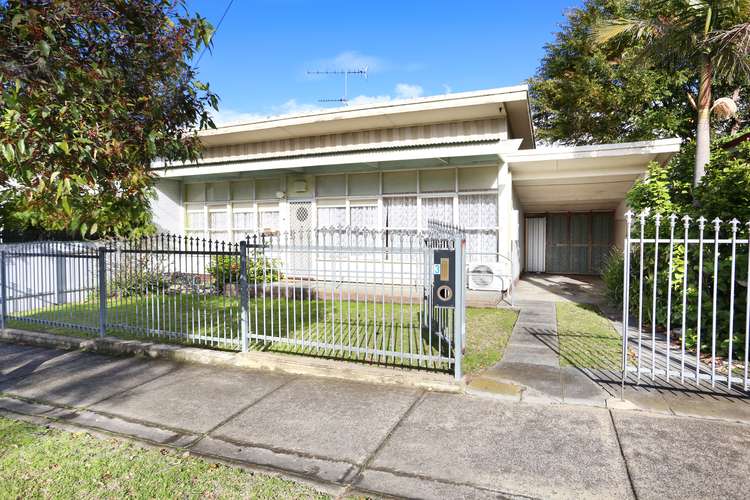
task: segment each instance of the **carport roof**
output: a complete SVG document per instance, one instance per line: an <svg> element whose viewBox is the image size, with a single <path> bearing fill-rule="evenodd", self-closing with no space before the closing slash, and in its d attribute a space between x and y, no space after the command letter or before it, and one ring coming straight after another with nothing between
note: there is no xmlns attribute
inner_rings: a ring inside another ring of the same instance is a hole
<svg viewBox="0 0 750 500"><path fill-rule="evenodd" d="M512 176L513 188L526 212L543 212L585 210L614 210L623 199L635 180L646 172L648 164L652 161L665 162L680 149L680 138L658 140L589 146L547 148L532 150L521 150L502 154L503 159L508 163Z"/></svg>

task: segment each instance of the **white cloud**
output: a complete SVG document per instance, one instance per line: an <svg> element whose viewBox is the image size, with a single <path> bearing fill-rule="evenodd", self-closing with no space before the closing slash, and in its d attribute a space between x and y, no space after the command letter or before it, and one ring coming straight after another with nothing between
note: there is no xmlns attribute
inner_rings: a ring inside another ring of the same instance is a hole
<svg viewBox="0 0 750 500"><path fill-rule="evenodd" d="M272 116L295 114L310 113L326 109L331 109L331 106L324 106L318 103L310 103L300 102L293 98L279 105L272 106L267 114L240 111L228 108L224 108L217 111L212 111L211 115L216 125L221 126L262 120ZM348 100L348 106L356 106L383 103L405 99L411 99L421 97L424 92L423 87L417 84L399 83L394 88L392 93L380 95L359 95Z"/></svg>
<svg viewBox="0 0 750 500"><path fill-rule="evenodd" d="M355 70L367 68L368 73L376 73L383 70L388 66L387 62L377 57L363 54L356 51L344 51L331 58L321 59L309 62L306 70L311 71L330 71ZM310 76L315 78L315 75Z"/></svg>
<svg viewBox="0 0 750 500"><path fill-rule="evenodd" d="M416 85L404 83L398 83L395 88L396 97L403 99L411 99L421 97L423 94L423 89L420 85Z"/></svg>
<svg viewBox="0 0 750 500"><path fill-rule="evenodd" d="M255 121L263 119L267 117L267 115L257 113L245 112L235 110L227 108L221 108L217 111L212 110L210 114L214 122L218 126L223 126L238 123L243 123Z"/></svg>

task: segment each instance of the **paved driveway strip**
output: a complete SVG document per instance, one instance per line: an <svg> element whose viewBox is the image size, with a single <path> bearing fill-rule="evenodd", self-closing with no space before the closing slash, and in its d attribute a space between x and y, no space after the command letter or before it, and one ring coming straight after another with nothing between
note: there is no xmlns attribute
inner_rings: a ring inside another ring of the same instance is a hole
<svg viewBox="0 0 750 500"><path fill-rule="evenodd" d="M51 419L64 424L117 434L158 445L189 449L192 453L316 481L339 493L437 498L495 498L521 495L548 498L630 498L634 490L643 498L682 498L714 496L742 498L750 486L744 467L750 460L750 426L709 420L565 405L545 405L492 400L411 389L256 371L233 370L24 347L0 343L0 383L6 396L0 396L0 414L21 418Z"/></svg>

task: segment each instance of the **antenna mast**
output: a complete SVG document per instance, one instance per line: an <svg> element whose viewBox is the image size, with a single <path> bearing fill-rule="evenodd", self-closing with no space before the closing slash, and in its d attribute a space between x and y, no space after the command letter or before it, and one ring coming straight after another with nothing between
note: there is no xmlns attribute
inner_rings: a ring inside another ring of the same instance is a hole
<svg viewBox="0 0 750 500"><path fill-rule="evenodd" d="M318 99L318 102L340 102L348 106L348 75L360 75L367 79L368 67L366 66L358 69L330 70L322 70L306 71L308 75L344 75L344 92L342 98L334 99Z"/></svg>

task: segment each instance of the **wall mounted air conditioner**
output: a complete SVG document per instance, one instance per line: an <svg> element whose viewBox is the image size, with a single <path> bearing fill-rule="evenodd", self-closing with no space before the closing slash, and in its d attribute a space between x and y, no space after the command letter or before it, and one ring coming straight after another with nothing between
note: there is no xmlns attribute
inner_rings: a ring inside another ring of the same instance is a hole
<svg viewBox="0 0 750 500"><path fill-rule="evenodd" d="M508 289L510 286L512 278L500 263L473 263L468 265L468 286L470 290L477 290L502 292Z"/></svg>

